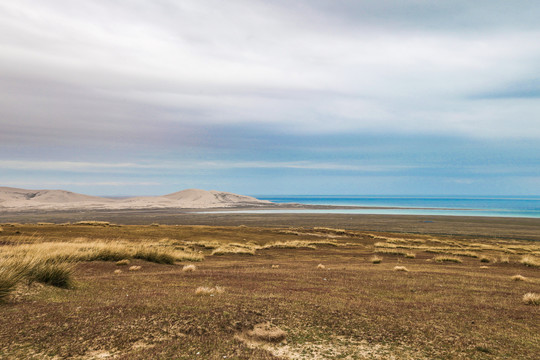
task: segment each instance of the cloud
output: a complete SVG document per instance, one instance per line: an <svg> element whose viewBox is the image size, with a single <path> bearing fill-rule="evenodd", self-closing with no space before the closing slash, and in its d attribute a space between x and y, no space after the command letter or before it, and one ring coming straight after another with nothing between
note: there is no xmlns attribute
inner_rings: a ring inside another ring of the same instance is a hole
<svg viewBox="0 0 540 360"><path fill-rule="evenodd" d="M540 141L538 90L536 85L539 71L540 3L528 1L389 1L320 1L196 0L121 3L102 0L77 2L24 0L0 3L0 165L12 172L47 171L145 175L162 171L173 177L184 171L213 171L290 172L360 173L442 174L449 177L447 168L460 169L463 179L470 170L466 166L488 163L496 174L502 172L501 157L506 153L515 156L513 162L539 162L531 154L540 152L538 145L527 145L527 152L520 150L520 141L529 144ZM469 155L459 146L466 143ZM485 143L492 151L484 152Z"/></svg>

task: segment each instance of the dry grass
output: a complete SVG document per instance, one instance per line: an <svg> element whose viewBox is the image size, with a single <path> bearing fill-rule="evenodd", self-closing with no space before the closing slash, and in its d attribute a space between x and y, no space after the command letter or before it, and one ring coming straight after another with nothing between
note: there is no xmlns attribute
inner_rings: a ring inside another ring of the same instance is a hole
<svg viewBox="0 0 540 360"><path fill-rule="evenodd" d="M79 221L77 222L76 222L72 225L81 225L98 226L110 226L111 224L110 222L102 221Z"/></svg>
<svg viewBox="0 0 540 360"><path fill-rule="evenodd" d="M322 264L318 264L317 267L317 269L326 269L326 266Z"/></svg>
<svg viewBox="0 0 540 360"><path fill-rule="evenodd" d="M252 340L259 341L275 343L281 342L285 340L287 335L285 331L274 325L267 322L265 323L256 324L253 329L246 333L247 337Z"/></svg>
<svg viewBox="0 0 540 360"><path fill-rule="evenodd" d="M399 271L406 272L410 271L404 266L396 266L392 269L395 271Z"/></svg>
<svg viewBox="0 0 540 360"><path fill-rule="evenodd" d="M413 259L416 258L416 254L414 253L406 253L405 256L407 258Z"/></svg>
<svg viewBox="0 0 540 360"><path fill-rule="evenodd" d="M470 251L457 251L449 253L452 255L468 257L474 258L478 258L480 255L474 252Z"/></svg>
<svg viewBox="0 0 540 360"><path fill-rule="evenodd" d="M378 256L375 256L371 257L369 261L374 264L380 264L382 262L383 258Z"/></svg>
<svg viewBox="0 0 540 360"><path fill-rule="evenodd" d="M214 286L216 287L199 287L195 290L195 294L198 295L210 295L212 296L216 294L221 294L225 292L224 288L219 286Z"/></svg>
<svg viewBox="0 0 540 360"><path fill-rule="evenodd" d="M441 255L437 256L432 259L437 262L449 262L458 263L462 263L462 260L458 258L449 256Z"/></svg>
<svg viewBox="0 0 540 360"><path fill-rule="evenodd" d="M534 257L529 255L524 255L519 262L524 265L532 267L540 267L540 260Z"/></svg>
<svg viewBox="0 0 540 360"><path fill-rule="evenodd" d="M524 295L522 300L523 300L524 303L528 305L540 305L540 294L536 293L529 292Z"/></svg>
<svg viewBox="0 0 540 360"><path fill-rule="evenodd" d="M197 269L195 265L191 264L189 265L184 265L182 269L183 272L193 272L197 270L195 269Z"/></svg>
<svg viewBox="0 0 540 360"><path fill-rule="evenodd" d="M133 265L134 266L130 266L128 270L131 271L137 271L141 269L142 268L141 266Z"/></svg>
<svg viewBox="0 0 540 360"><path fill-rule="evenodd" d="M529 280L527 278L523 276L518 274L519 275L515 275L510 278L514 281L525 281Z"/></svg>
<svg viewBox="0 0 540 360"><path fill-rule="evenodd" d="M273 269L277 269L281 266L280 265L274 264L270 267Z"/></svg>
<svg viewBox="0 0 540 360"><path fill-rule="evenodd" d="M227 245L225 246L221 246L215 249L211 252L211 255L228 255L232 254L239 255L255 255L255 253L256 249L252 248L233 246Z"/></svg>
<svg viewBox="0 0 540 360"><path fill-rule="evenodd" d="M25 275L28 270L27 264L22 264L9 258L9 260L0 261L0 302L4 301L13 290L14 290L18 283L22 281Z"/></svg>
<svg viewBox="0 0 540 360"><path fill-rule="evenodd" d="M130 264L130 260L128 259L123 259L116 262L117 267L118 266L125 266Z"/></svg>
<svg viewBox="0 0 540 360"><path fill-rule="evenodd" d="M123 271L119 269L115 269L117 270L114 270L114 274L119 274L123 273Z"/></svg>

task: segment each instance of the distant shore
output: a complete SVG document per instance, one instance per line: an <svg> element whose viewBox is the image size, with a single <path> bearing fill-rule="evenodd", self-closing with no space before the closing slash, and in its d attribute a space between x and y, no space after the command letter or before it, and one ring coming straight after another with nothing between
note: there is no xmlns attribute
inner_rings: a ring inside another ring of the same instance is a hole
<svg viewBox="0 0 540 360"><path fill-rule="evenodd" d="M353 230L448 235L458 235L466 237L491 237L540 241L540 218L519 218L497 217L422 215L395 215L292 213L237 213L223 209L214 209L200 213L201 209L137 209L130 210L96 210L74 211L38 211L0 212L0 223L34 223L43 222L62 223L92 220L128 225L148 225L152 224L173 225L252 226L279 227L329 227ZM336 207L315 206L319 209L332 209ZM264 209L263 207L251 208L247 207L243 210ZM275 210L275 206L264 208Z"/></svg>

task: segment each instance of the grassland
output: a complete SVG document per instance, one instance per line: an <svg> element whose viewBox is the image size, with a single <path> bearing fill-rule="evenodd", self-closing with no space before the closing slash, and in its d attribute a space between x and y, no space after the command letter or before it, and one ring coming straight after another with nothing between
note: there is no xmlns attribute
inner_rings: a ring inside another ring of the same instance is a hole
<svg viewBox="0 0 540 360"><path fill-rule="evenodd" d="M540 348L540 307L537 302L540 291L540 242L500 237L353 230L349 228L306 227L124 225L92 222L81 224L0 224L0 297L3 284L7 284L0 310L0 358L13 359L344 359L537 359ZM45 281L34 274L46 266L58 266L65 270L66 284Z"/></svg>

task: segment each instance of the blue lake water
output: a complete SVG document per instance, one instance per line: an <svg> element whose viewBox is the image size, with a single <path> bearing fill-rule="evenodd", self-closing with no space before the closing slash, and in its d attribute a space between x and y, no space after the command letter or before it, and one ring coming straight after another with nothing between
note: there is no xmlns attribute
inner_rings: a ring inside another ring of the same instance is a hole
<svg viewBox="0 0 540 360"><path fill-rule="evenodd" d="M286 212L297 213L339 213L362 214L435 215L474 216L519 217L540 218L540 196L467 196L461 197L453 196L350 196L312 195L308 196L302 195L284 195L278 196L256 195L257 198L278 203L297 203L315 205L356 206L370 207L370 209L343 209L321 210L309 209L287 210L264 210L256 211L268 213L277 212L282 213Z"/></svg>

